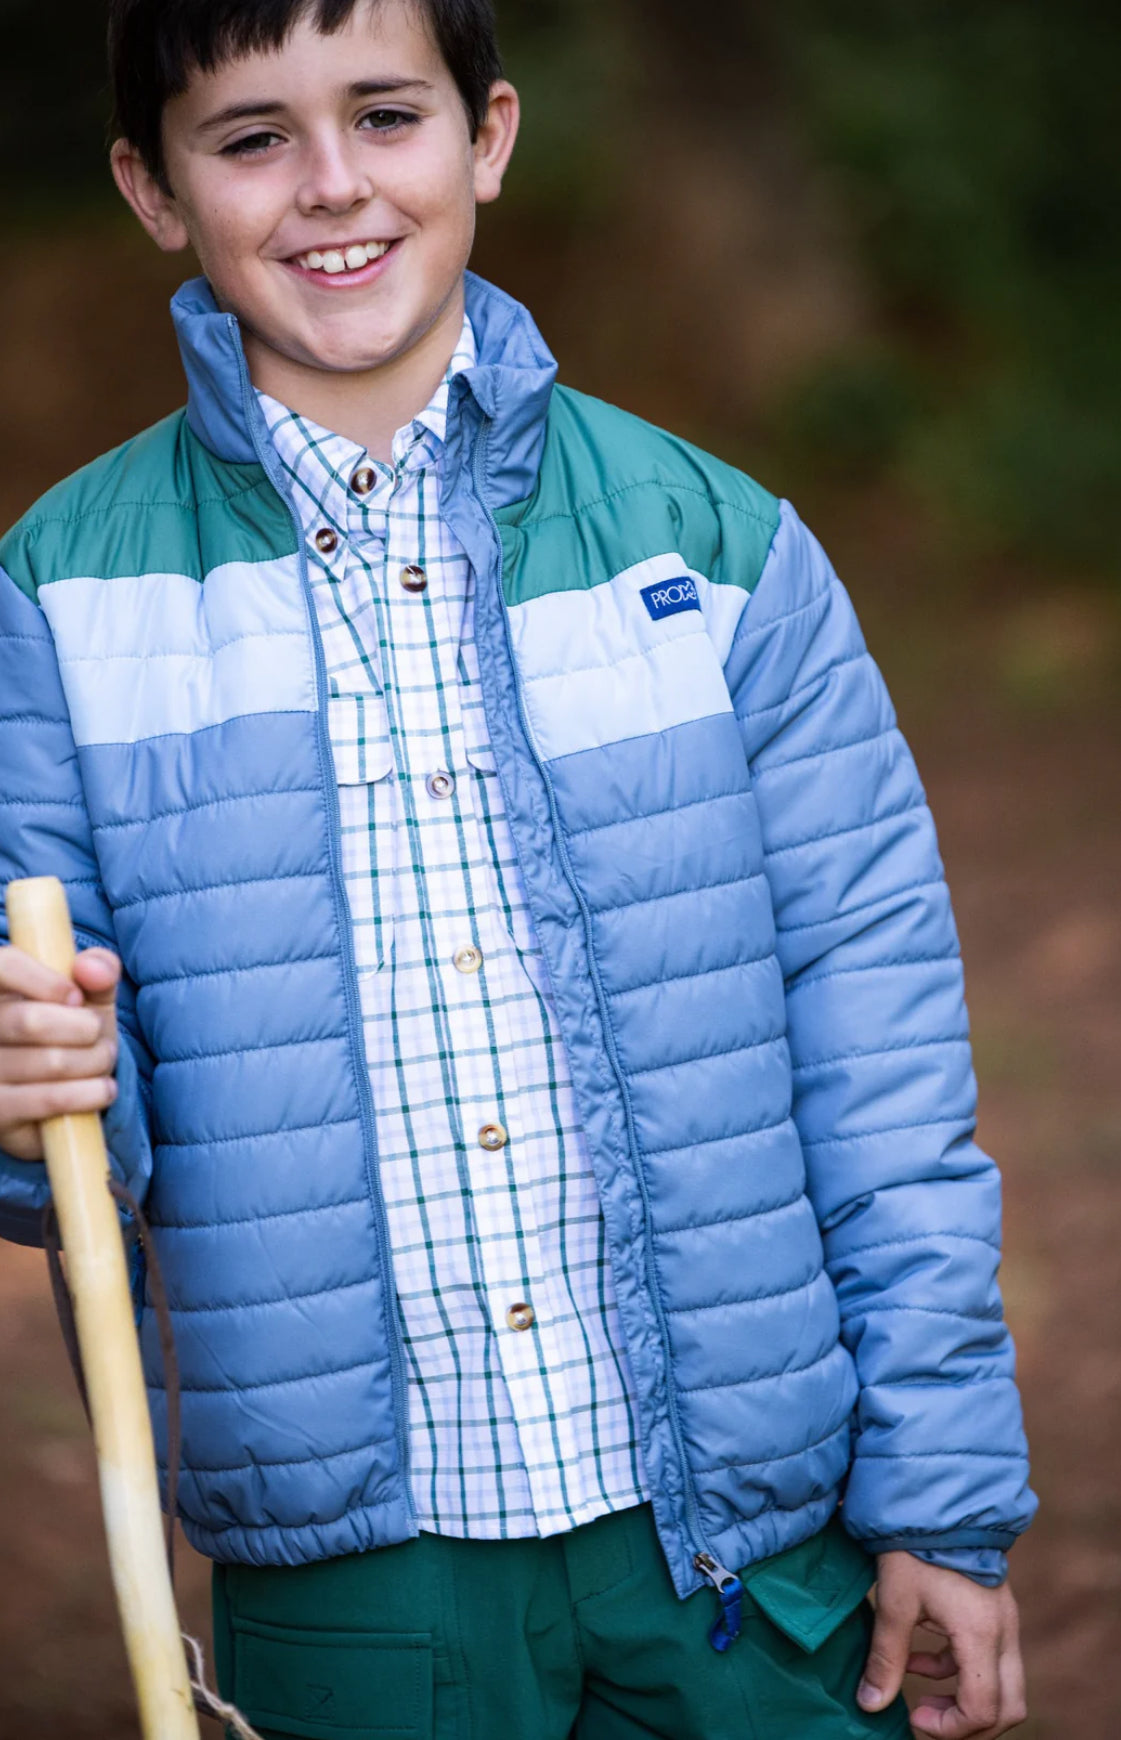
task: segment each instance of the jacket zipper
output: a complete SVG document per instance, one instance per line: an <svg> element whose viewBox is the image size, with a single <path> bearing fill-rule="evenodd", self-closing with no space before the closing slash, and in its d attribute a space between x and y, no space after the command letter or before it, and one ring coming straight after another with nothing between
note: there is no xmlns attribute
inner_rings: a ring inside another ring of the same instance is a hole
<svg viewBox="0 0 1121 1740"><path fill-rule="evenodd" d="M378 1173L378 1154L372 1092L365 1055L349 905L342 871L341 836L337 788L329 772L333 766L326 707L327 681L325 655L309 578L304 535L274 453L256 438L256 408L234 318L229 316L238 354L246 422L259 463L288 511L296 537L299 571L315 659L317 694L317 733L321 777L327 801L332 889L340 938L352 1063L357 1080L360 1113L367 1156L367 1183L374 1215L376 1245L385 1293L385 1317L389 1335L390 1370L395 1432L402 1473L404 1502L411 1536L419 1533L411 1488L407 1397L403 1335L397 1307L387 1216Z"/></svg>
<svg viewBox="0 0 1121 1740"><path fill-rule="evenodd" d="M554 789L529 730L502 580L501 536L487 501L484 484L484 461L491 423L485 416L473 451L473 479L476 496L493 532L499 555L498 598L522 731L547 796L556 845L568 886L579 908L583 924L590 971L604 1035L608 1058L623 1101L633 1165L643 1205L645 1266L648 1291L658 1326L667 1376L667 1402L672 1434L681 1472L695 1570L714 1590L720 1603L720 1616L709 1637L714 1648L725 1652L741 1630L743 1580L720 1564L712 1553L704 1531L688 1465L672 1377L672 1360L667 1327L654 1273L652 1221L648 1187L637 1157L638 1149L631 1104L608 1017L605 997L593 947L590 912L574 875L561 828Z"/></svg>

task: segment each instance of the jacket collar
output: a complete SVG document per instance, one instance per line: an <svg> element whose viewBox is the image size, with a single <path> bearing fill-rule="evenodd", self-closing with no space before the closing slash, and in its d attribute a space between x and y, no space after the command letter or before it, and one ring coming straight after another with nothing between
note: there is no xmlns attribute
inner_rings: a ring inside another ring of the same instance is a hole
<svg viewBox="0 0 1121 1740"><path fill-rule="evenodd" d="M449 409L449 446L471 398L493 427L487 455L487 494L491 507L500 508L525 499L534 487L544 446L546 417L558 368L528 312L503 292L469 272L466 279L467 308L477 339L478 363L457 377ZM188 381L188 422L193 432L215 456L232 463L257 463L268 434L248 376L238 319L219 310L207 279L199 278L186 283L172 300L172 315Z"/></svg>

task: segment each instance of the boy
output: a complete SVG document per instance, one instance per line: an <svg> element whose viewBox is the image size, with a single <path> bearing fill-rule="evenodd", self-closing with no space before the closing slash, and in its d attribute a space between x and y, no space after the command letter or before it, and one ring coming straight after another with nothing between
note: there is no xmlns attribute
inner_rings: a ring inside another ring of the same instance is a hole
<svg viewBox="0 0 1121 1740"><path fill-rule="evenodd" d="M913 1721L924 1734L996 1736L1023 1719L1022 1673L1003 1553L1032 1516L1011 1351L996 1289L999 1181L972 1141L974 1094L954 927L922 792L839 583L790 508L717 461L554 382L554 364L524 311L466 273L477 202L497 198L517 132L517 96L501 76L487 0L111 0L119 188L161 248L194 247L205 272L174 303L190 387L189 408L50 492L0 546L6 696L3 878L56 870L67 881L84 949L71 987L8 949L0 957L0 1128L7 1232L29 1237L45 1195L36 1123L54 1111L103 1108L116 1166L149 1206L174 1307L184 1397L183 1523L212 1559L222 1686L264 1733L532 1740L905 1734L899 1690L916 1622L931 1620L948 1646L910 1665L958 1691L924 1698ZM166 1418L153 1328L142 1327L158 1435Z"/></svg>

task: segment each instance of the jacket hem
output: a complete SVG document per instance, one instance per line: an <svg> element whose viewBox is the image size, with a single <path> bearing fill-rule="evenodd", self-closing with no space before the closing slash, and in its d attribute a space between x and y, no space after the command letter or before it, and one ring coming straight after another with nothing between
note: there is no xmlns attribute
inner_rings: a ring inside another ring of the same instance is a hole
<svg viewBox="0 0 1121 1740"><path fill-rule="evenodd" d="M769 1509L753 1518L739 1520L720 1532L709 1531L721 1562L742 1573L748 1572L766 1561L803 1544L817 1535L826 1527L838 1509L840 1490L839 1486L823 1497L812 1499L794 1509ZM704 1579L697 1576L687 1588L677 1591L684 1597L706 1586Z"/></svg>
<svg viewBox="0 0 1121 1740"><path fill-rule="evenodd" d="M296 1567L326 1559L339 1558L405 1543L419 1532L412 1520L410 1503L403 1489L397 1496L385 1502L347 1512L341 1517L326 1523L313 1522L295 1527L239 1525L222 1530L208 1529L188 1517L182 1517L183 1532L193 1548L216 1563L271 1567Z"/></svg>

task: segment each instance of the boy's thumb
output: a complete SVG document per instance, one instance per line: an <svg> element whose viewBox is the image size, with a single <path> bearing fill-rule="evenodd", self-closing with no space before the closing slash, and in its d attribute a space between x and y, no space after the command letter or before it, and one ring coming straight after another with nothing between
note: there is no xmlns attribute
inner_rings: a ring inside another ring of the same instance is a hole
<svg viewBox="0 0 1121 1740"><path fill-rule="evenodd" d="M118 959L111 951L104 949L92 949L83 952L77 956L72 975L75 982L85 994L88 1003L96 1007L110 1007L114 1005L121 974L121 967Z"/></svg>
<svg viewBox="0 0 1121 1740"><path fill-rule="evenodd" d="M866 1666L857 1696L861 1708L870 1712L882 1710L891 1704L901 1691L917 1616L881 1600L878 1607L872 1641Z"/></svg>

